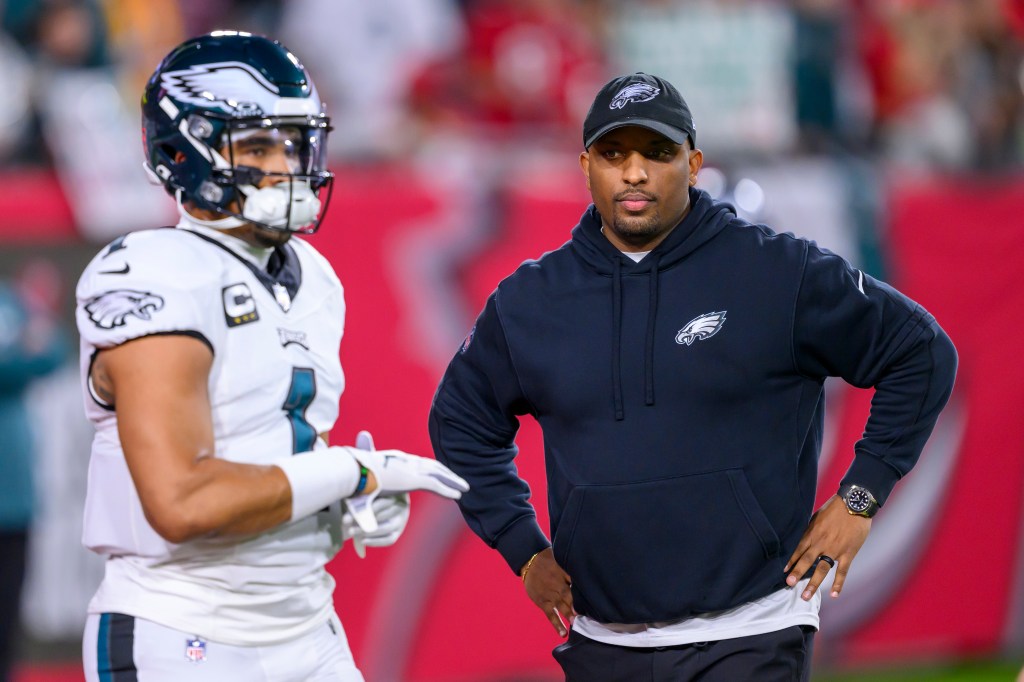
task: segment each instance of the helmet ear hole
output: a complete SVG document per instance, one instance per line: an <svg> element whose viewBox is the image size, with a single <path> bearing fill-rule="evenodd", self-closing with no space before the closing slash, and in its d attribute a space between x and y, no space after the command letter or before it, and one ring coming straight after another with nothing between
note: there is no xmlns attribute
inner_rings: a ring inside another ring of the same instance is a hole
<svg viewBox="0 0 1024 682"><path fill-rule="evenodd" d="M167 144L162 144L159 149L162 155L173 165L178 166L187 160L186 155L182 152L171 145Z"/></svg>

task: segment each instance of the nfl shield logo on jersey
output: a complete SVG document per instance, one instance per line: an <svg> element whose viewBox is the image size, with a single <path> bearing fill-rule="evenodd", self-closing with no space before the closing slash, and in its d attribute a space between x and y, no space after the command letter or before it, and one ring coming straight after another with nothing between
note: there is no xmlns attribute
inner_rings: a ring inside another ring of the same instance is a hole
<svg viewBox="0 0 1024 682"><path fill-rule="evenodd" d="M206 642L198 638L191 639L187 639L186 644L185 655L188 660L195 663L201 662L206 660Z"/></svg>

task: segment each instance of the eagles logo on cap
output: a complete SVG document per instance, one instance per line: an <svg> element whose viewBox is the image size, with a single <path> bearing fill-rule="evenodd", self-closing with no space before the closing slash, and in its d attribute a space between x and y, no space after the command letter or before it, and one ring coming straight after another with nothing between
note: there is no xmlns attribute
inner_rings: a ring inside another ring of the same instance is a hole
<svg viewBox="0 0 1024 682"><path fill-rule="evenodd" d="M620 109L630 102L644 102L652 100L660 93L660 89L645 83L637 83L623 88L612 100L609 106L612 109Z"/></svg>
<svg viewBox="0 0 1024 682"><path fill-rule="evenodd" d="M656 76L638 72L612 79L599 91L585 119L583 130L584 147L588 148L602 136L614 129L627 126L641 126L657 132L680 145L689 138L691 145L695 143L695 129L690 109L679 92L670 82Z"/></svg>

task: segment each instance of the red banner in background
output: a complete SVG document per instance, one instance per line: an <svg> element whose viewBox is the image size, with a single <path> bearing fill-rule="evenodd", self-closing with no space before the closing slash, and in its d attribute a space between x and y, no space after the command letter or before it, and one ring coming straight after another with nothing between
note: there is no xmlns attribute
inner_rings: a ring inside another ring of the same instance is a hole
<svg viewBox="0 0 1024 682"><path fill-rule="evenodd" d="M0 183L4 189L0 193L0 236L6 244L37 244L70 243L76 241L78 237L74 224L72 210L57 177L51 170L25 169L17 171L0 173Z"/></svg>
<svg viewBox="0 0 1024 682"><path fill-rule="evenodd" d="M888 234L893 283L934 313L958 345L961 363L955 395L917 469L897 488L853 570L844 597L825 606L819 657L838 664L986 654L1019 644L1020 571L1024 430L1024 364L1015 361L1024 327L1020 313L1024 308L1024 189L1021 185L969 188L962 183L899 187L891 193ZM519 264L563 243L587 202L581 180L572 169L545 177L542 192L510 179L492 193L480 192L499 209L487 212L478 202L388 173L342 173L329 219L313 242L332 260L346 288L349 312L342 354L348 382L334 441L350 443L359 428L371 429L379 444L429 453L425 423L431 396L446 363L495 284ZM557 670L549 651L560 642L500 557L469 532L452 504L417 495L409 528L396 547L372 552L362 561L347 549L331 567L338 581L337 605L354 650L369 679L419 682L442 680L557 679ZM848 463L853 442L860 436L871 393L831 386L830 432L822 462L821 499L830 495ZM517 464L532 486L542 525L547 526L541 443L535 423L524 421Z"/></svg>

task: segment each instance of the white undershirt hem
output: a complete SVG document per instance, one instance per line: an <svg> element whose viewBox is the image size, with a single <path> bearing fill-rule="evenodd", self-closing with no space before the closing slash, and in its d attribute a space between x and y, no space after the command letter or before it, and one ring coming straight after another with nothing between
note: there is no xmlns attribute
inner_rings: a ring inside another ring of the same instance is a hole
<svg viewBox="0 0 1024 682"><path fill-rule="evenodd" d="M710 613L670 622L639 624L603 623L581 615L574 620L573 629L587 638L613 645L635 647L650 647L671 646L736 638L770 633L798 625L806 625L819 628L820 590L807 602L800 597L810 579L805 579L792 588L784 588L754 601L723 611Z"/></svg>

